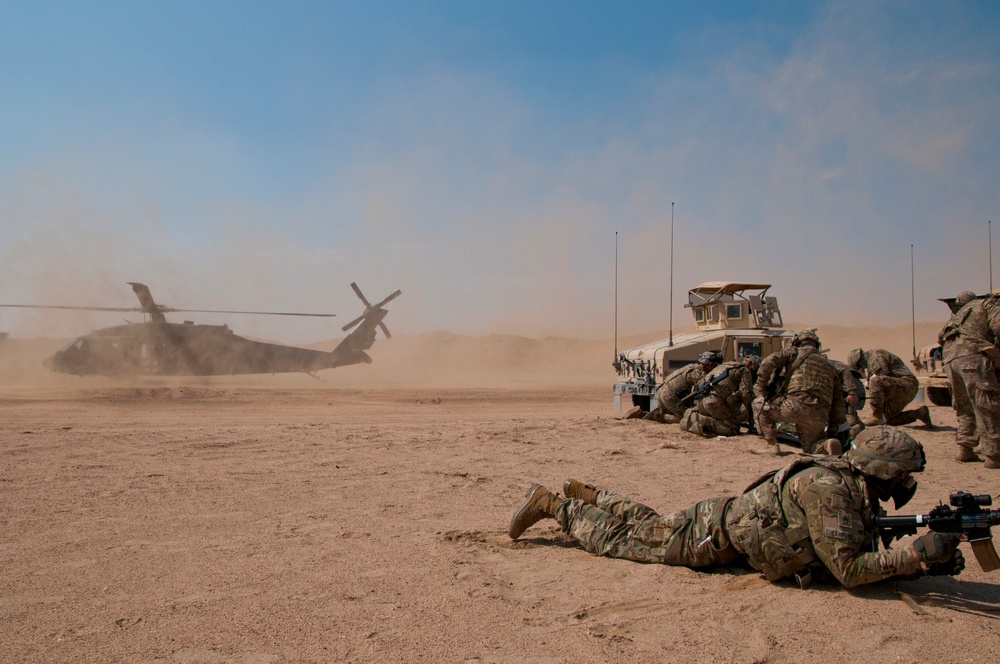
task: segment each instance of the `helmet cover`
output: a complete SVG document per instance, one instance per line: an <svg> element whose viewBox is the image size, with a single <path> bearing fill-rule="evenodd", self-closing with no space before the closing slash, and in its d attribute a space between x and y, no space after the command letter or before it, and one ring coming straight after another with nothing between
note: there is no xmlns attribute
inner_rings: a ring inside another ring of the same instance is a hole
<svg viewBox="0 0 1000 664"><path fill-rule="evenodd" d="M792 340L792 345L797 347L805 343L811 343L818 348L820 347L820 340L814 329L807 329L797 333Z"/></svg>
<svg viewBox="0 0 1000 664"><path fill-rule="evenodd" d="M896 480L906 473L923 472L926 463L926 459L922 445L908 434L890 426L867 427L854 439L852 447L842 456L844 460L866 476L883 480Z"/></svg>

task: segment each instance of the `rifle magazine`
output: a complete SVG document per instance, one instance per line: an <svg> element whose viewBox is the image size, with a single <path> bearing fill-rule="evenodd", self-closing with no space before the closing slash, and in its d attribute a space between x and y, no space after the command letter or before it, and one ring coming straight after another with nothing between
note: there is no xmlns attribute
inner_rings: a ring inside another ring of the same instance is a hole
<svg viewBox="0 0 1000 664"><path fill-rule="evenodd" d="M982 538L984 539L972 540L971 542L973 553L980 567L986 572L991 572L1000 569L1000 557L994 546L992 538Z"/></svg>

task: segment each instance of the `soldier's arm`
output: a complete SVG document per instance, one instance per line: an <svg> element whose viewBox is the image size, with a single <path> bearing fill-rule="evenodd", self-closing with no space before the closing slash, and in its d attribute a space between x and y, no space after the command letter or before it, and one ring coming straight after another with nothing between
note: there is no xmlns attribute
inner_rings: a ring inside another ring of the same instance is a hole
<svg viewBox="0 0 1000 664"><path fill-rule="evenodd" d="M877 375L882 376L887 376L891 375L891 367L892 363L891 358L887 352L880 349L876 349L868 353L868 363L867 372L869 377Z"/></svg>
<svg viewBox="0 0 1000 664"><path fill-rule="evenodd" d="M850 588L896 576L923 573L924 568L910 547L870 552L861 551L872 541L866 533L863 514L853 508L853 496L851 490L840 477L832 474L816 474L811 477L795 477L786 485L786 489L794 492L798 503L805 513L811 540L817 557L843 586Z"/></svg>
<svg viewBox="0 0 1000 664"><path fill-rule="evenodd" d="M739 397L745 408L750 412L754 395L754 384L750 369L744 369L741 373L739 389Z"/></svg>
<svg viewBox="0 0 1000 664"><path fill-rule="evenodd" d="M784 366L788 363L788 357L787 348L772 354L763 360L759 368L757 379L753 389L755 396L763 396L773 374L779 367Z"/></svg>

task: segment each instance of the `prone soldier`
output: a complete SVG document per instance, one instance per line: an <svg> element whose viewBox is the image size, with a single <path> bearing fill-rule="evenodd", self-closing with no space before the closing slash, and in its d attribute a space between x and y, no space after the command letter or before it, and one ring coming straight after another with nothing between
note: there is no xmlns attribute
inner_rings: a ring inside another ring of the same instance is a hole
<svg viewBox="0 0 1000 664"><path fill-rule="evenodd" d="M815 573L824 570L848 588L900 575L957 574L964 568L964 559L958 548L959 535L929 531L903 548L878 550L875 513L880 501L893 499L897 509L908 502L917 487L912 475L925 469L923 446L905 433L884 425L863 430L843 457L805 456L757 480L741 495L707 499L684 510L665 515L624 496L570 479L564 483L565 499L535 483L511 518L507 534L515 540L537 521L551 517L589 553L637 561L698 568L744 561L773 581L794 576L804 588Z"/></svg>

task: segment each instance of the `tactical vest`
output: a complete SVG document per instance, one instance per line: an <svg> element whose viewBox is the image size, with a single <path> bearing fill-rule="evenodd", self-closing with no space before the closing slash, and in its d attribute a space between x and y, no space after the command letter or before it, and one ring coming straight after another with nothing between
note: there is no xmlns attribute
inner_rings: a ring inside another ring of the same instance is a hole
<svg viewBox="0 0 1000 664"><path fill-rule="evenodd" d="M667 376L661 389L665 389L667 394L678 395L682 395L690 390L703 377L704 373L700 365L694 364L680 368Z"/></svg>
<svg viewBox="0 0 1000 664"><path fill-rule="evenodd" d="M804 356L802 349L792 365L794 369L790 376L786 390L786 395L795 392L806 392L816 397L825 408L829 408L832 402L836 371L832 365L817 351L813 350Z"/></svg>
<svg viewBox="0 0 1000 664"><path fill-rule="evenodd" d="M771 581L797 574L817 561L807 523L790 527L782 506L782 491L787 480L797 473L812 466L818 466L837 474L851 487L855 486L854 472L851 466L840 459L827 457L805 456L781 469L762 476L730 505L726 517L726 530L732 544L746 556L752 567L760 571ZM851 506L857 513L864 513L864 498L861 492L852 491L855 503Z"/></svg>
<svg viewBox="0 0 1000 664"><path fill-rule="evenodd" d="M711 392L723 401L731 408L736 408L741 402L739 390L743 376L743 372L747 370L741 362L728 362L718 366L703 378L700 384L706 384L710 382L722 373L728 370L727 376L712 386Z"/></svg>

